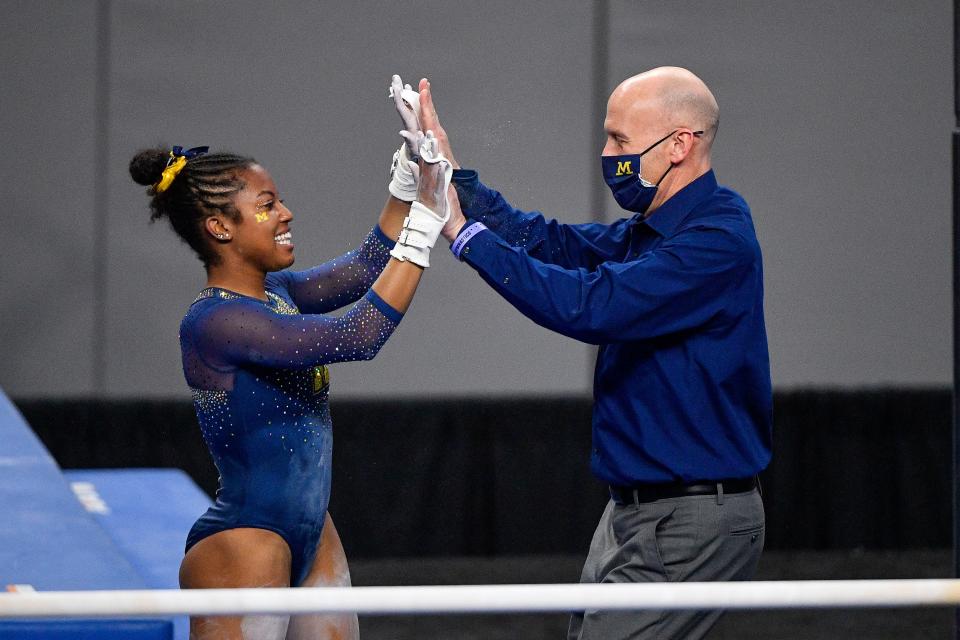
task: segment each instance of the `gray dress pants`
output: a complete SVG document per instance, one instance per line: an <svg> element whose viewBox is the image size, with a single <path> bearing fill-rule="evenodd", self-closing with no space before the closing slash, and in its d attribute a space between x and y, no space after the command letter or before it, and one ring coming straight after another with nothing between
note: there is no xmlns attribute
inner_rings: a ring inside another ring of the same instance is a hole
<svg viewBox="0 0 960 640"><path fill-rule="evenodd" d="M764 542L764 511L759 492L755 489L746 493L669 498L646 503L620 505L609 502L595 532L581 578L581 583L614 583L749 580L755 572ZM721 616L721 611L683 611L588 611L572 615L567 640L702 639Z"/></svg>

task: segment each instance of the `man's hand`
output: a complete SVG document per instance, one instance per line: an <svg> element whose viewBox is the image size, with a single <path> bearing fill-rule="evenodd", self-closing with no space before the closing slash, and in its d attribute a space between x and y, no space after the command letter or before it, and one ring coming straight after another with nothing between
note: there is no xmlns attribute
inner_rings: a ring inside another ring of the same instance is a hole
<svg viewBox="0 0 960 640"><path fill-rule="evenodd" d="M452 244L455 240L461 229L467 224L467 220L462 212L457 194L455 188L451 185L448 189L448 200L450 211L449 217L441 230L441 234L446 240Z"/></svg>
<svg viewBox="0 0 960 640"><path fill-rule="evenodd" d="M455 158L447 135L438 118L432 98L432 91L429 80L424 78L419 81L420 103L420 120L423 131L432 130L439 144L441 154L450 162L454 169L459 169L460 165Z"/></svg>
<svg viewBox="0 0 960 640"><path fill-rule="evenodd" d="M449 164L444 161L429 163L427 158L421 156L417 172L419 176L418 183L418 201L435 213L438 218L446 220L448 208L447 204L448 200L444 196L450 184L444 180L444 174ZM436 147L436 142L431 143ZM425 145L430 143L421 142ZM425 138L421 134L421 139Z"/></svg>

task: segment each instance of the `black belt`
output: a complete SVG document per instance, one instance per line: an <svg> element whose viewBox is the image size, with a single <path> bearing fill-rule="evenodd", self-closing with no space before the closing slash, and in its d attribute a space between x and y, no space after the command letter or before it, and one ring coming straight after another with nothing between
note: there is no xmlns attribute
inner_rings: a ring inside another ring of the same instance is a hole
<svg viewBox="0 0 960 640"><path fill-rule="evenodd" d="M662 499L689 496L745 493L753 490L758 485L756 476L748 478L734 479L725 479L713 481L700 481L688 484L680 483L665 483L640 485L633 487L609 486L610 496L616 504L647 503Z"/></svg>

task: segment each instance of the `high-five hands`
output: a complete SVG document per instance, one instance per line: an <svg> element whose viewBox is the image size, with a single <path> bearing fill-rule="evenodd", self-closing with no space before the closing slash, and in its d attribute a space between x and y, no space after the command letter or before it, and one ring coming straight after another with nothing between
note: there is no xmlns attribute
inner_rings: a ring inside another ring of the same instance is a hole
<svg viewBox="0 0 960 640"><path fill-rule="evenodd" d="M432 132L428 130L426 135L419 131L413 138L418 144L419 166L410 163L410 167L419 184L417 200L412 203L408 217L404 220L404 224L396 245L391 252L391 256L402 261L409 261L425 268L429 267L429 253L450 217L453 208L450 201L451 191L454 201L457 197L450 187L452 175L452 165L439 151L439 142ZM458 204L455 209L459 212Z"/></svg>
<svg viewBox="0 0 960 640"><path fill-rule="evenodd" d="M447 197L447 192L452 176L452 167L449 162L439 151L439 142L432 131L427 130L426 135L419 133L420 155L418 198L418 203L422 204L431 209L437 217L445 221L449 217L450 207Z"/></svg>
<svg viewBox="0 0 960 640"><path fill-rule="evenodd" d="M422 129L432 131L437 139L440 151L450 162L455 169L459 169L460 165L455 158L447 135L440 123L432 97L432 90L428 78L422 78L419 83L419 94L420 108L419 113Z"/></svg>
<svg viewBox="0 0 960 640"><path fill-rule="evenodd" d="M390 171L391 179L388 189L393 196L402 201L411 202L417 199L417 185L416 176L412 168L419 153L418 134L422 136L421 129L418 119L420 104L419 95L408 85L404 85L399 75L394 74L392 78L389 95L393 100L405 128L399 132L405 141L394 154Z"/></svg>
<svg viewBox="0 0 960 640"><path fill-rule="evenodd" d="M452 244L456 239L462 228L468 223L462 211L455 189L451 187L448 191L449 217L441 230L441 234L446 240Z"/></svg>
<svg viewBox="0 0 960 640"><path fill-rule="evenodd" d="M393 156L389 191L395 198L413 203L397 245L391 254L398 259L411 261L423 267L429 266L429 249L433 247L440 233L451 242L466 222L454 189L450 185L452 169L460 167L453 158L449 139L438 118L429 81L425 77L419 81L419 95L409 84L404 85L400 76L395 74L392 78L389 93L405 127L399 132L405 141ZM415 162L419 157L420 165Z"/></svg>
<svg viewBox="0 0 960 640"><path fill-rule="evenodd" d="M396 109L404 124L404 129L399 132L406 141L408 152L411 158L416 158L419 151L419 146L415 135L422 130L419 121L420 101L419 94L411 88L409 84L404 85L399 75L393 74L389 95L393 98Z"/></svg>
<svg viewBox="0 0 960 640"><path fill-rule="evenodd" d="M421 124L424 128L433 132L439 145L440 151L450 162L454 169L461 167L452 154L452 148L447 135L439 120L432 97L432 89L428 79L422 78L419 84L420 111L419 112ZM459 201L454 190L450 189L451 193L448 197L448 204L450 208L448 219L443 228L441 233L448 241L452 243L461 229L466 223L466 219L460 208Z"/></svg>

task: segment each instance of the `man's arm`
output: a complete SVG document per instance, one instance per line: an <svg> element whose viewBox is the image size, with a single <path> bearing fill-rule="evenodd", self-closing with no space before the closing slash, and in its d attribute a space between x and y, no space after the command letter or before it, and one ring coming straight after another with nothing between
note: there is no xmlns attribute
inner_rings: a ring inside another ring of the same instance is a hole
<svg viewBox="0 0 960 640"><path fill-rule="evenodd" d="M519 248L511 246L493 233L474 224L467 224L460 236L471 236L465 243L454 242L451 250L475 269L487 283L523 314L542 326L581 341L596 344L653 338L701 327L713 322L728 320L739 312L735 296L728 295L731 290L753 276L759 280L758 257L756 246L730 230L708 227L688 229L632 262L606 262L593 269L568 269L540 261Z"/></svg>
<svg viewBox="0 0 960 640"><path fill-rule="evenodd" d="M564 224L546 217L539 211L526 212L513 207L500 193L480 182L476 171L460 169L454 172L453 180L464 215L471 221L481 222L510 245L524 250L530 255L544 262L570 268L593 268L605 261L617 259L624 254L628 239L624 220L610 225L596 223L576 224Z"/></svg>
<svg viewBox="0 0 960 640"><path fill-rule="evenodd" d="M613 259L622 254L625 248L624 233L619 229L599 224L566 225L549 219L539 212L524 212L515 208L506 201L501 194L480 182L476 171L462 169L454 157L448 135L440 122L432 98L432 89L427 79L421 79L419 85L421 122L424 131L431 130L438 140L441 150L455 168L453 180L464 214L471 219L482 222L508 243L545 262L571 268L583 267L592 268L603 261Z"/></svg>

